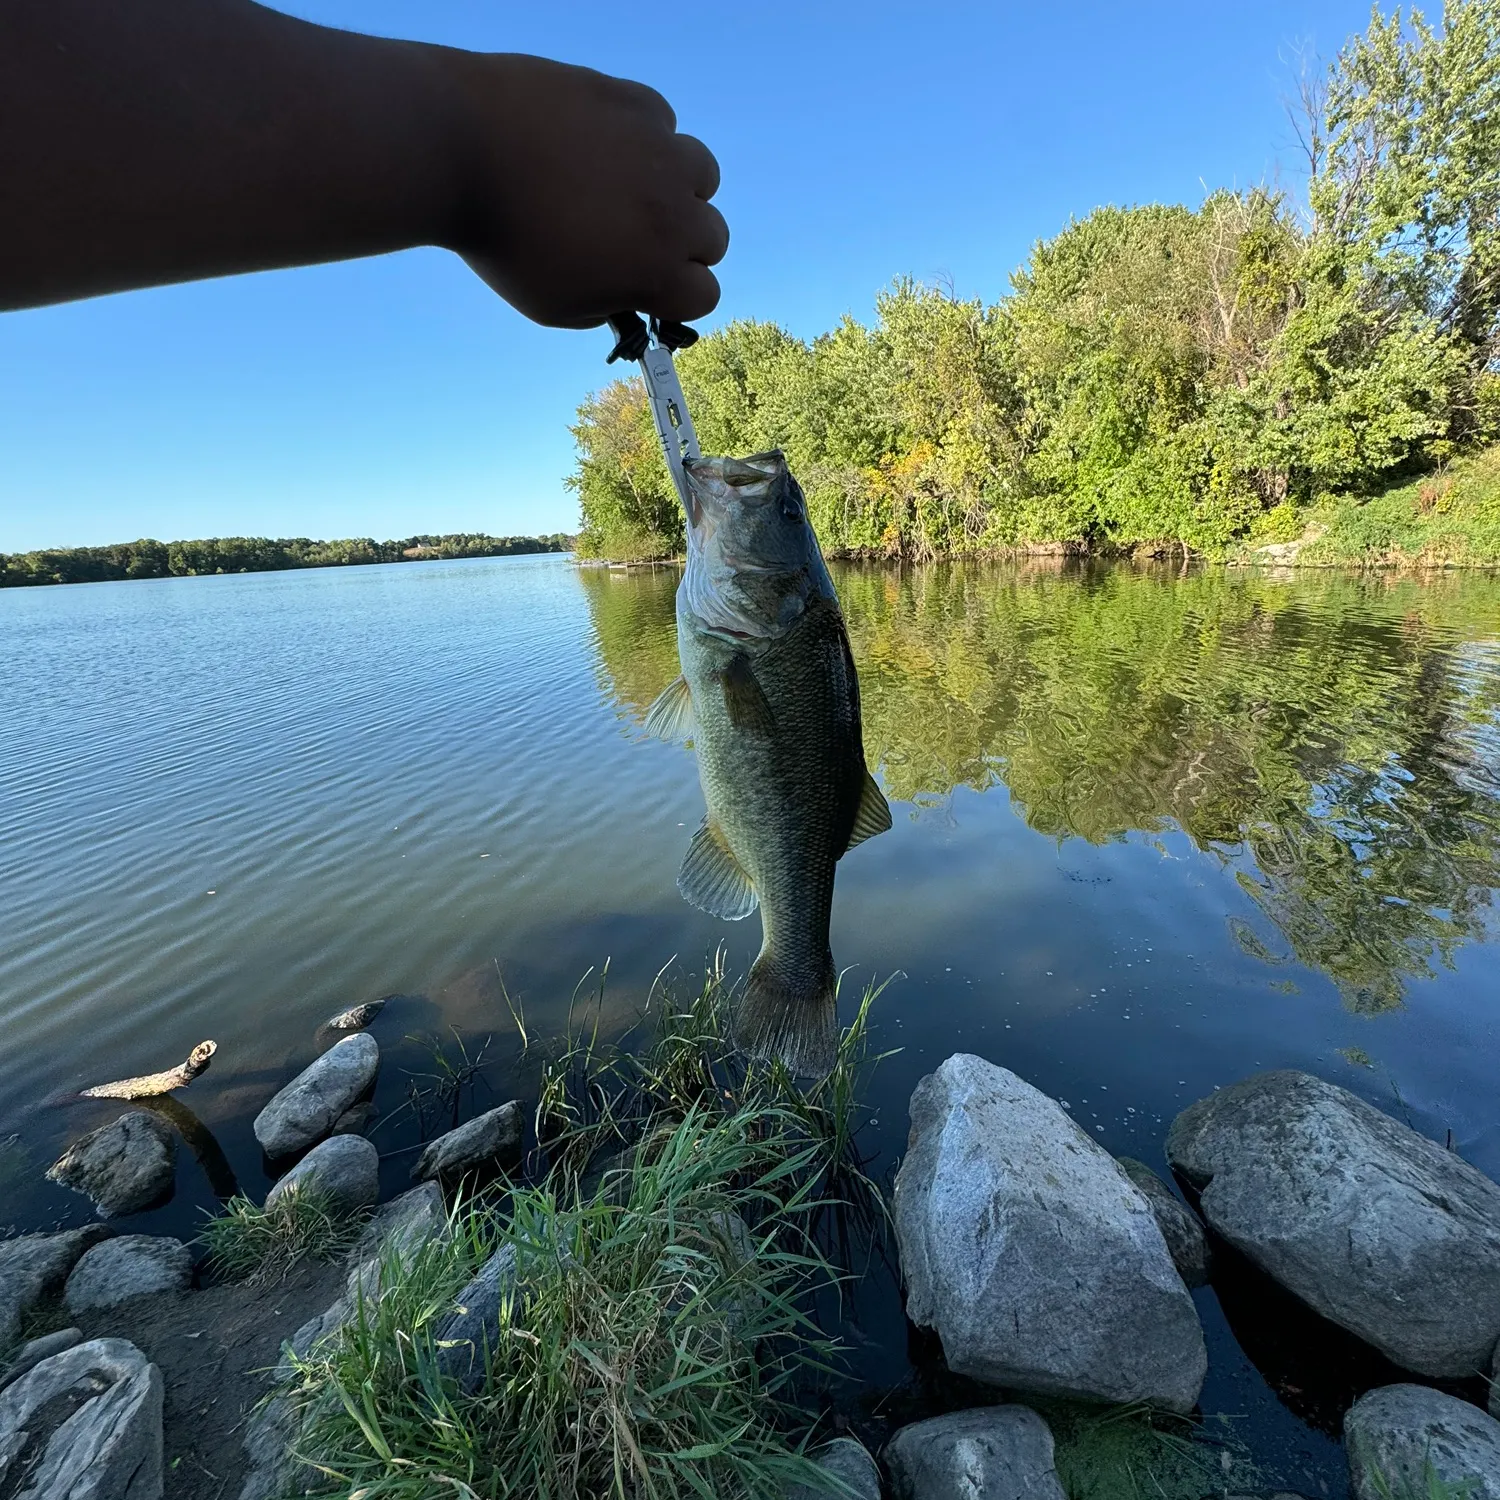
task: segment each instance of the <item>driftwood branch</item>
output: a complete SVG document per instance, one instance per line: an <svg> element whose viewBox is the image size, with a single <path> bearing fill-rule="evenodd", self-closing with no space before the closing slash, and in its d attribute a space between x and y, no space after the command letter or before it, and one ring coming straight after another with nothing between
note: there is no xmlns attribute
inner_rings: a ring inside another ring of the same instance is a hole
<svg viewBox="0 0 1500 1500"><path fill-rule="evenodd" d="M185 1086L207 1069L217 1049L216 1041L208 1040L197 1045L182 1064L172 1069L87 1088L81 1091L79 1097L93 1098L137 1099L167 1094L174 1090Z"/></svg>

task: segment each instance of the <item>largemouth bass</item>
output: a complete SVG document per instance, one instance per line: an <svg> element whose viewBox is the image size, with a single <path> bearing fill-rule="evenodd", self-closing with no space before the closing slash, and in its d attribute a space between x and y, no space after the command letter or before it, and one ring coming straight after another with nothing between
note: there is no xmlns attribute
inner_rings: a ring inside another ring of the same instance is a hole
<svg viewBox="0 0 1500 1500"><path fill-rule="evenodd" d="M865 765L856 672L840 607L807 514L802 492L779 451L738 459L710 458L688 463L688 564L675 598L681 675L650 708L645 727L664 738L693 738L707 811L683 861L677 884L687 901L723 919L743 919L760 906L764 938L733 1020L735 1044L753 1057L779 1058L798 1076L823 1076L832 1067L837 1050L836 972L828 940L836 863L850 847L892 826L888 806Z"/></svg>

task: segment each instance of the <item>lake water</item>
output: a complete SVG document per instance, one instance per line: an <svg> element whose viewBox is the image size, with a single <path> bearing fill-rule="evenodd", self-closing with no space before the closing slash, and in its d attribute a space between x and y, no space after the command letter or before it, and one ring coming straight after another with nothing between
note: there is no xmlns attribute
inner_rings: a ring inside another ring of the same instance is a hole
<svg viewBox="0 0 1500 1500"><path fill-rule="evenodd" d="M546 556L0 592L0 1223L30 1228L89 1217L80 1199L39 1179L66 1141L119 1106L47 1101L88 1084L169 1066L211 1035L219 1056L181 1098L211 1134L183 1156L176 1199L129 1226L185 1232L233 1181L256 1197L268 1183L248 1122L272 1091L315 1055L317 1023L350 1004L396 994L374 1029L385 1052L374 1128L393 1192L403 1179L433 1045L482 1055L498 1103L520 1053L505 995L537 1035L559 1030L578 982L608 964L605 1024L622 1027L671 959L687 984L721 943L734 973L753 957L759 923L721 924L685 906L673 881L702 806L691 752L643 738L643 711L676 672L671 570L621 575ZM1190 1101L1259 1068L1302 1067L1355 1090L1500 1177L1500 1108L1496 1098L1500 848L1500 584L1491 576L1379 577L1154 571L1053 565L836 569L864 691L867 750L893 803L894 827L841 865L832 947L852 986L897 975L876 1007L875 1045L902 1049L875 1073L871 1141L888 1170L904 1144L906 1098L919 1077L956 1049L982 1053L1058 1097L1108 1149L1162 1166L1166 1125ZM1327 1433L1364 1367L1233 1271L1198 1298L1211 1343L1204 1409L1235 1414L1274 1481L1341 1494L1343 1465ZM874 1385L915 1389L898 1301L887 1285L859 1303L855 1370Z"/></svg>

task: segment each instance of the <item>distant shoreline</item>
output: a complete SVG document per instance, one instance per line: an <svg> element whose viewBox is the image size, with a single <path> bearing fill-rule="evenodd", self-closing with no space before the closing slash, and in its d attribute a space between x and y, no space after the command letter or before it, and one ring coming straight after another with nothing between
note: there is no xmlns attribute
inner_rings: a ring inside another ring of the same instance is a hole
<svg viewBox="0 0 1500 1500"><path fill-rule="evenodd" d="M95 547L43 549L17 554L0 553L0 588L294 570L298 569L569 552L576 539L564 533L535 536L498 536L464 534L422 535L384 541L362 538L322 541L305 538L237 537L165 542L148 539Z"/></svg>

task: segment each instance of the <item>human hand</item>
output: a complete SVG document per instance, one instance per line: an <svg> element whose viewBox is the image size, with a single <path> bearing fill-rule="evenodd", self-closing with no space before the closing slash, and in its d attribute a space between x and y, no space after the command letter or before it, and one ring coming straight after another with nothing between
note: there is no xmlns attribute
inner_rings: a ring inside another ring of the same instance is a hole
<svg viewBox="0 0 1500 1500"><path fill-rule="evenodd" d="M719 301L719 283L709 267L721 260L728 245L728 225L709 201L719 185L718 164L702 141L676 132L675 114L661 95L643 85L585 69L518 54L447 54L459 80L466 162L462 199L449 244L500 295L530 319L550 326L589 328L626 309L684 322L706 316Z"/></svg>

